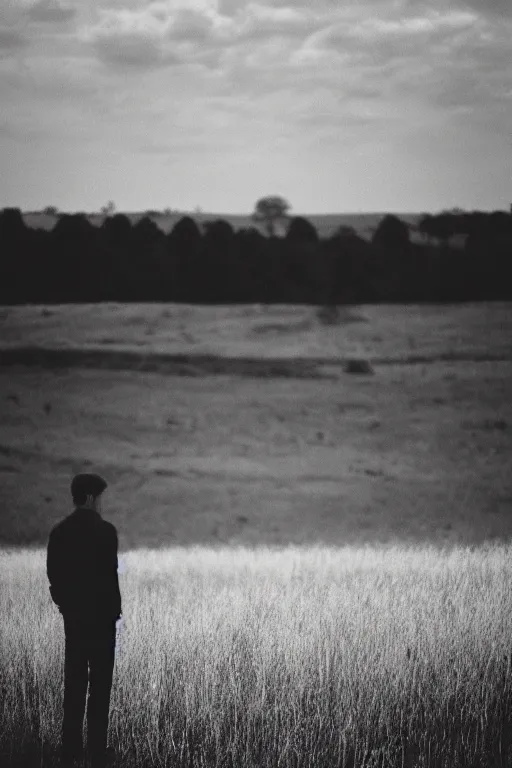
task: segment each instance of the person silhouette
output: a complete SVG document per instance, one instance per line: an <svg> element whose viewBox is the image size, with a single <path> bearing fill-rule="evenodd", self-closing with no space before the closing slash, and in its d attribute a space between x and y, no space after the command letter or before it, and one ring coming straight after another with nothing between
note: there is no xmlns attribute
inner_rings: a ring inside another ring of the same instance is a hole
<svg viewBox="0 0 512 768"><path fill-rule="evenodd" d="M116 623L121 617L121 597L118 578L118 540L116 527L102 518L102 495L107 487L107 482L97 474L82 473L75 476L70 484L75 510L54 526L49 536L47 551L47 572L51 597L63 616L65 637L64 692L64 710L61 739L61 765L68 765L84 757L83 738L82 734L88 684L87 717L87 755L93 768L104 768L107 761L107 733L115 651Z"/></svg>

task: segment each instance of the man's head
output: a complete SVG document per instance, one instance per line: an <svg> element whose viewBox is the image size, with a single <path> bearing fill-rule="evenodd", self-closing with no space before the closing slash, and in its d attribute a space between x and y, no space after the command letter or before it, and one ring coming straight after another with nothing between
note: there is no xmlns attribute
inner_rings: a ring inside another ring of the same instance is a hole
<svg viewBox="0 0 512 768"><path fill-rule="evenodd" d="M71 483L71 492L74 504L78 507L82 507L95 510L101 512L100 496L107 487L107 483L101 476L91 473L80 473L74 477Z"/></svg>

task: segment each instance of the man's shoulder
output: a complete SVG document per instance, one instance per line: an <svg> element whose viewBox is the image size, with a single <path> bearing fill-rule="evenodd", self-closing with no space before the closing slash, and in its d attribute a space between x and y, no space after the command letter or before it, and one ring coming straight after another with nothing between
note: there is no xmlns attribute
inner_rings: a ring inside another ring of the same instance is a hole
<svg viewBox="0 0 512 768"><path fill-rule="evenodd" d="M104 526L104 530L108 532L108 536L109 535L113 538L117 538L117 530L115 526L110 522L106 520L102 519L102 525Z"/></svg>
<svg viewBox="0 0 512 768"><path fill-rule="evenodd" d="M65 531L68 526L68 521L70 516L68 516L55 523L50 532L50 537L55 537L60 535L64 531Z"/></svg>
<svg viewBox="0 0 512 768"><path fill-rule="evenodd" d="M64 536L72 531L76 528L81 528L84 522L80 520L72 513L71 513L54 525L50 532L50 538L59 538L60 536ZM112 523L99 517L94 521L93 525L96 525L104 536L110 539L117 539L117 529ZM88 526L92 523L88 522Z"/></svg>

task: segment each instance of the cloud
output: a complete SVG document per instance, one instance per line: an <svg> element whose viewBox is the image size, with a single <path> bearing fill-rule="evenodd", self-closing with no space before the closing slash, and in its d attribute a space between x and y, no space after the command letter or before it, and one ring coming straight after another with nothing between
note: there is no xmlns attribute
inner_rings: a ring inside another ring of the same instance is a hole
<svg viewBox="0 0 512 768"><path fill-rule="evenodd" d="M384 140L438 128L469 113L475 121L494 118L504 124L502 104L507 101L507 80L512 77L509 49L510 31L500 2L486 4L471 0L349 0L324 0L148 0L75 0L39 0L27 10L27 0L19 0L23 14L6 18L0 6L0 47L11 52L30 43L22 72L12 54L10 68L19 69L20 87L12 91L12 121L17 120L20 101L25 100L27 131L31 115L60 133L64 124L76 136L79 122L107 146L109 141L149 155L193 153L194 147L228 152L228 146L257 147L291 137L300 153L325 141L330 145ZM71 102L74 111L83 103L80 121L70 123ZM4 54L2 78L5 93L7 63ZM59 23L71 19L73 10L73 26Z"/></svg>
<svg viewBox="0 0 512 768"><path fill-rule="evenodd" d="M447 115L462 116L470 115L473 124L486 123L488 132L493 132L510 123L512 112L512 60L510 56L510 37L508 29L482 30L479 27L459 41L458 45L451 50L449 60L450 66L448 74L439 64L432 66L429 78L423 84L423 98Z"/></svg>
<svg viewBox="0 0 512 768"><path fill-rule="evenodd" d="M231 15L221 13L215 3L201 2L183 4L177 0L156 0L145 5L132 8L104 8L99 10L99 22L89 28L86 36L104 63L114 63L124 60L124 50L128 48L130 61L140 61L141 66L160 64L164 66L173 58L184 63L203 63L206 67L215 68L223 58L229 58L232 51L245 45L248 57L255 57L255 62L266 55L265 48L274 38L302 39L314 30L312 18L305 10L282 7L275 8L268 5L254 2L240 3L237 10ZM139 47L143 52L139 56Z"/></svg>
<svg viewBox="0 0 512 768"><path fill-rule="evenodd" d="M13 141L20 144L28 144L45 139L47 140L52 138L52 131L46 127L26 121L17 121L5 119L0 122L0 137Z"/></svg>
<svg viewBox="0 0 512 768"><path fill-rule="evenodd" d="M290 7L274 7L257 3L249 3L235 18L233 23L234 29L234 37L240 40L256 40L275 36L292 37L303 37L314 30L314 17L305 9L300 10Z"/></svg>
<svg viewBox="0 0 512 768"><path fill-rule="evenodd" d="M169 2L153 2L144 7L100 10L100 22L87 30L83 38L91 44L99 59L105 64L117 67L125 65L143 70L174 65L185 61L185 54L190 52L191 47L198 46L207 39L211 28L211 22L208 17L192 9L176 9Z"/></svg>
<svg viewBox="0 0 512 768"><path fill-rule="evenodd" d="M423 15L399 16L363 16L342 18L338 21L330 24L311 36L307 42L310 47L344 50L374 51L380 46L393 54L400 55L404 53L404 48L412 50L417 54L422 53L418 46L433 40L456 34L458 31L470 28L475 22L474 14L467 12L456 12L442 13L430 11Z"/></svg>
<svg viewBox="0 0 512 768"><path fill-rule="evenodd" d="M210 16L193 9L183 8L177 10L174 14L162 19L166 27L166 35L170 40L187 41L200 43L207 40L211 37L213 30L213 20Z"/></svg>
<svg viewBox="0 0 512 768"><path fill-rule="evenodd" d="M121 68L126 66L144 70L179 63L179 58L171 52L166 52L158 40L149 34L142 32L126 32L118 35L98 35L94 42L94 47L99 57L104 63L113 65Z"/></svg>
<svg viewBox="0 0 512 768"><path fill-rule="evenodd" d="M124 9L119 11L109 10L101 11L100 22L95 26L87 30L83 39L91 44L97 56L103 63L117 67L127 66L142 70L169 65L178 61L177 56L165 47L165 34L166 28L158 14L139 9L135 11ZM153 4L153 9L162 4Z"/></svg>
<svg viewBox="0 0 512 768"><path fill-rule="evenodd" d="M218 135L214 132L208 133L201 131L196 128L196 130L191 129L187 135L175 136L171 141L163 142L156 142L146 141L135 144L136 148L145 154L151 155L168 156L174 155L179 156L189 152L197 153L202 152L208 155L220 151L231 152L237 149L243 149L245 145L243 138L230 135Z"/></svg>
<svg viewBox="0 0 512 768"><path fill-rule="evenodd" d="M76 9L63 5L57 0L39 0L29 7L28 14L29 18L34 21L48 23L61 23L71 20L76 14Z"/></svg>
<svg viewBox="0 0 512 768"><path fill-rule="evenodd" d="M512 17L512 3L508 0L462 0L462 3L483 15L489 15L508 16Z"/></svg>
<svg viewBox="0 0 512 768"><path fill-rule="evenodd" d="M28 41L22 33L15 29L5 28L0 28L0 53L3 51L14 51L22 49L26 46Z"/></svg>

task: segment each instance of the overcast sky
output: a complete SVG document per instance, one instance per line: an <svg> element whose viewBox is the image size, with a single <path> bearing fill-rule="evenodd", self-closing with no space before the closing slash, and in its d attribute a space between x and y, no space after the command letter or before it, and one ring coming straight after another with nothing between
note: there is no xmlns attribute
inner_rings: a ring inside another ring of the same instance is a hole
<svg viewBox="0 0 512 768"><path fill-rule="evenodd" d="M167 0L0 0L0 207L14 205L28 211L52 204L63 210L97 210L111 198L120 210L174 209L235 213L252 212L256 199L267 194L281 194L291 202L292 213L437 211L447 207L508 209L512 199L512 0Z"/></svg>

